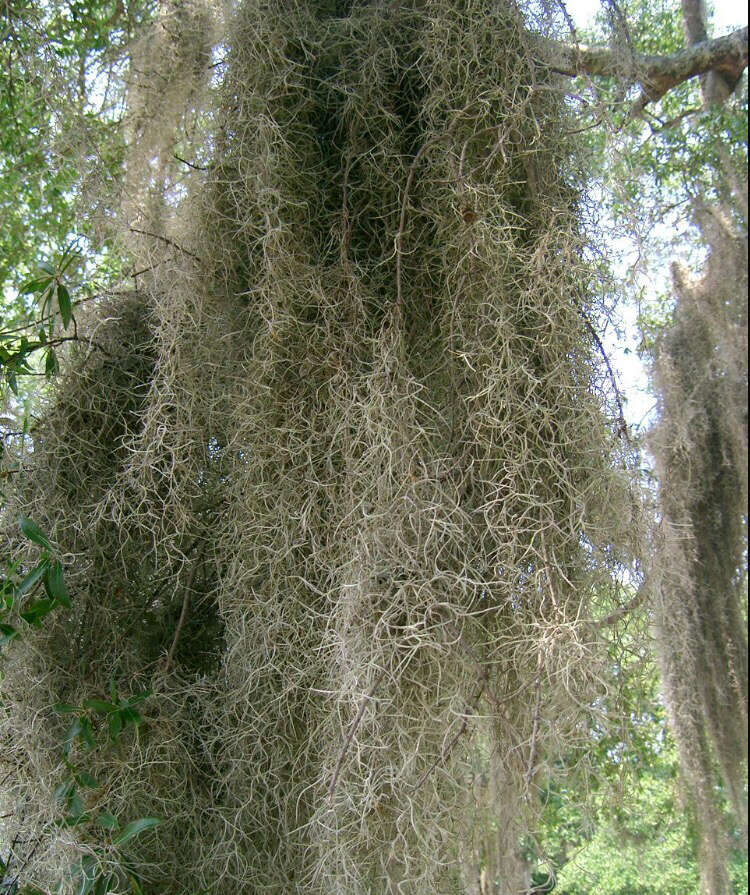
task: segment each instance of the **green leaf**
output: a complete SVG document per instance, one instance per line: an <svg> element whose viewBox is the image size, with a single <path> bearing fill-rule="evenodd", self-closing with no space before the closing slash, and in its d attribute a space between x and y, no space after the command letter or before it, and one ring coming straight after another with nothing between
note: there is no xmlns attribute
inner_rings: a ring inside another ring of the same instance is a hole
<svg viewBox="0 0 750 895"><path fill-rule="evenodd" d="M117 831L121 828L118 819L110 813L106 811L101 811L96 818L96 823L103 828L113 831Z"/></svg>
<svg viewBox="0 0 750 895"><path fill-rule="evenodd" d="M52 281L52 276L47 276L28 281L20 287L19 294L31 294L45 291L50 285Z"/></svg>
<svg viewBox="0 0 750 895"><path fill-rule="evenodd" d="M76 881L75 895L88 895L92 890L97 878L99 869L96 858L89 854L81 859L78 865L73 868L74 877Z"/></svg>
<svg viewBox="0 0 750 895"><path fill-rule="evenodd" d="M153 817L144 817L130 822L126 825L121 834L114 839L114 845L121 846L125 844L147 830L155 827L162 823L160 819Z"/></svg>
<svg viewBox="0 0 750 895"><path fill-rule="evenodd" d="M45 375L48 380L59 373L59 363L56 352L52 346L50 346L45 353Z"/></svg>
<svg viewBox="0 0 750 895"><path fill-rule="evenodd" d="M67 804L69 797L75 788L75 782L72 778L56 786L54 793L55 800L61 804Z"/></svg>
<svg viewBox="0 0 750 895"><path fill-rule="evenodd" d="M80 711L79 707L70 704L64 703L56 703L54 706L55 711L62 714L67 714L76 713Z"/></svg>
<svg viewBox="0 0 750 895"><path fill-rule="evenodd" d="M41 262L38 266L40 270L41 270L51 276L55 276L57 272L54 266L47 262Z"/></svg>
<svg viewBox="0 0 750 895"><path fill-rule="evenodd" d="M10 642L18 636L19 636L19 632L11 625L4 623L0 623L0 634L3 634L0 638L0 647Z"/></svg>
<svg viewBox="0 0 750 895"><path fill-rule="evenodd" d="M82 733L82 719L75 717L63 740L63 751L66 756L69 755L73 742Z"/></svg>
<svg viewBox="0 0 750 895"><path fill-rule="evenodd" d="M85 812L73 813L63 818L59 825L60 827L67 828L72 828L87 823L90 819L89 813Z"/></svg>
<svg viewBox="0 0 750 895"><path fill-rule="evenodd" d="M65 330L73 319L72 306L70 295L67 289L62 283L58 283L56 291L57 301L61 319L63 324Z"/></svg>
<svg viewBox="0 0 750 895"><path fill-rule="evenodd" d="M68 810L69 808L71 818L79 818L85 813L84 804L76 788L72 790L68 800Z"/></svg>
<svg viewBox="0 0 750 895"><path fill-rule="evenodd" d="M138 711L130 708L125 708L120 711L123 727L131 725L136 726L140 724L142 720L142 717Z"/></svg>
<svg viewBox="0 0 750 895"><path fill-rule="evenodd" d="M15 372L11 370L7 374L7 379L9 386L15 395L18 396L18 389L17 378Z"/></svg>
<svg viewBox="0 0 750 895"><path fill-rule="evenodd" d="M122 703L123 707L132 708L142 703L152 695L153 690L146 690L139 693L137 693L129 697Z"/></svg>
<svg viewBox="0 0 750 895"><path fill-rule="evenodd" d="M76 775L76 779L80 786L81 785L90 788L97 788L99 784L95 778L87 771L82 771Z"/></svg>
<svg viewBox="0 0 750 895"><path fill-rule="evenodd" d="M87 718L81 718L81 724L80 737L89 751L96 746L96 739L94 738L90 722Z"/></svg>
<svg viewBox="0 0 750 895"><path fill-rule="evenodd" d="M48 560L45 558L33 569L25 576L15 590L15 597L19 597L30 591L45 574L48 566Z"/></svg>
<svg viewBox="0 0 750 895"><path fill-rule="evenodd" d="M115 711L109 715L109 730L110 736L113 742L116 742L119 738L120 733L122 729L122 717L120 711Z"/></svg>
<svg viewBox="0 0 750 895"><path fill-rule="evenodd" d="M20 617L28 623L35 626L39 626L43 618L52 611L53 611L57 604L55 601L49 598L43 598L27 605L24 611L20 612Z"/></svg>
<svg viewBox="0 0 750 895"><path fill-rule="evenodd" d="M0 584L0 599L3 602L5 611L13 608L15 586L11 578L5 578Z"/></svg>
<svg viewBox="0 0 750 895"><path fill-rule="evenodd" d="M98 879L95 886L93 895L106 895L113 890L112 886L117 884L117 878L111 874L101 875Z"/></svg>
<svg viewBox="0 0 750 895"><path fill-rule="evenodd" d="M75 239L67 245L60 258L61 263L58 272L63 273L77 257L80 257L80 252L76 249L79 240Z"/></svg>
<svg viewBox="0 0 750 895"><path fill-rule="evenodd" d="M87 708L97 712L101 712L109 714L113 712L119 711L119 706L105 700L95 698L85 700L83 704L85 708Z"/></svg>
<svg viewBox="0 0 750 895"><path fill-rule="evenodd" d="M50 565L47 573L45 579L49 594L51 597L66 608L70 609L72 606L63 575L62 566L59 560L54 560Z"/></svg>
<svg viewBox="0 0 750 895"><path fill-rule="evenodd" d="M49 540L39 527L29 518L22 515L18 518L19 526L26 537L33 542L47 550L53 550L52 546Z"/></svg>

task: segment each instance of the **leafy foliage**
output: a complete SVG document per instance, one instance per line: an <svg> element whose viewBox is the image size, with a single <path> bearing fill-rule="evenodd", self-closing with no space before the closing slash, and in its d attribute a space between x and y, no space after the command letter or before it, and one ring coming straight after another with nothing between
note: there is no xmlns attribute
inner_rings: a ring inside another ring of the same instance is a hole
<svg viewBox="0 0 750 895"><path fill-rule="evenodd" d="M122 848L145 832L160 825L161 819L143 816L122 826L116 816L101 808L91 811L87 806L86 790L99 802L100 784L86 768L86 756L99 747L97 716L104 715L110 741L117 744L124 729L138 726L143 720L137 708L150 696L149 692L136 693L125 699L118 697L113 684L109 700L87 699L82 708L59 703L55 709L65 715L73 715L73 719L62 741L62 748L69 776L55 788L54 798L64 814L56 823L62 829L85 826L107 830L111 835L111 843L83 856L70 870L69 877L74 882L76 893L93 893L99 895L116 891L121 882L126 881L134 893L142 893L139 877L131 858ZM2 581L3 600L0 617L12 614L19 598L33 593L40 581L44 584L46 598L28 600L18 612L19 616L30 625L40 628L47 615L57 608L72 609L72 604L67 589L60 560L55 558L53 545L41 528L29 518L20 516L19 528L27 539L41 549L40 561L16 584L12 575L21 564L12 562L9 576ZM18 893L19 873L12 867L17 855L11 853L6 861L0 860L0 891L5 895ZM3 646L21 635L16 627L2 621L0 628ZM83 766L73 763L71 756L77 740L85 749ZM20 895L33 895L42 891L25 885Z"/></svg>
<svg viewBox="0 0 750 895"><path fill-rule="evenodd" d="M3 381L26 406L39 388L33 381L34 376L53 377L59 370L58 348L76 337L70 335L75 302L90 296L122 274L123 254L113 243L111 227L106 223L116 205L125 144L122 123L127 47L154 7L150 0L96 0L90 3L62 0L47 4L4 3L0 23L0 68L4 74L0 87L0 220L0 363ZM29 385L19 384L20 376L33 379ZM96 191L100 197L94 206L89 201Z"/></svg>
<svg viewBox="0 0 750 895"><path fill-rule="evenodd" d="M58 0L49 4L32 5L10 2L3 5L0 62L5 75L0 92L0 118L9 125L0 131L0 197L0 214L4 224L0 237L0 282L5 292L33 268L41 255L63 248L73 232L87 233L92 219L79 201L89 179L99 173L112 179L122 164L123 143L121 127L124 64L123 55L137 30L153 11L151 0L95 0L83 3L73 0Z"/></svg>
<svg viewBox="0 0 750 895"><path fill-rule="evenodd" d="M655 667L649 658L633 656L622 667L614 669L621 682L616 687L624 704L612 713L613 731L604 737L592 730L593 774L586 785L573 775L564 787L553 785L544 793L545 811L538 841L550 865L555 869L555 892L571 895L701 895L700 876L697 860L695 823L680 784L678 752L668 730ZM741 895L747 880L747 855L743 851L735 827L731 869L734 893ZM540 884L548 874L544 866L533 877ZM569 754L565 762L569 768L577 767L577 757Z"/></svg>

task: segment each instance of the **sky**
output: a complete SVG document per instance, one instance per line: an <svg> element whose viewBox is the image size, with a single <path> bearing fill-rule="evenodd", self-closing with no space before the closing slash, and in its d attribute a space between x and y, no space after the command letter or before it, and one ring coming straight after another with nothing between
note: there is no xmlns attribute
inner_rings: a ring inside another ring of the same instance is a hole
<svg viewBox="0 0 750 895"><path fill-rule="evenodd" d="M748 10L744 3L737 0L716 0L712 5L709 1L709 6L713 6L714 12L713 20L715 33L717 33L748 24ZM578 27L584 27L591 21L600 7L600 0L565 0L566 8Z"/></svg>

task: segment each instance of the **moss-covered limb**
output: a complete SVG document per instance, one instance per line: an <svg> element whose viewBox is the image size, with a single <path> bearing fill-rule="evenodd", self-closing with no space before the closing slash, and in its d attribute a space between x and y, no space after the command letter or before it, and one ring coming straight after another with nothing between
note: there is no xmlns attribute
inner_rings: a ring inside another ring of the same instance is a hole
<svg viewBox="0 0 750 895"><path fill-rule="evenodd" d="M696 217L711 250L702 278L692 280L681 268L674 269L677 301L674 318L659 347L655 370L660 396L660 421L652 436L659 477L663 527L656 554L658 640L669 719L677 741L689 791L696 810L701 843L701 869L705 892L716 895L729 891L726 854L728 839L715 784L718 774L723 777L726 796L742 838L747 836L746 798L748 693L747 689L746 578L745 562L747 487L747 311L744 297L747 286L747 245L744 237L735 233L730 219L719 211L699 206Z"/></svg>
<svg viewBox="0 0 750 895"><path fill-rule="evenodd" d="M693 201L694 220L708 251L701 275L693 278L679 264L673 267L675 310L657 346L654 370L661 417L651 434L659 480L662 529L654 556L657 631L663 682L670 724L678 744L686 787L696 815L702 888L707 895L723 895L730 892L726 801L741 841L747 839L747 806L746 802L748 734L747 557L748 434L747 429L747 182L745 170L734 170L726 153L720 155L724 170L715 171L722 203L711 207L703 200ZM725 101L747 59L747 29L730 37L745 54L737 57L735 66L709 68L701 81L703 107ZM704 12L700 2L683 0L684 29L692 50L706 47ZM723 779L723 793L716 780Z"/></svg>
<svg viewBox="0 0 750 895"><path fill-rule="evenodd" d="M598 655L589 624L631 548L628 483L606 369L589 321L595 313L577 218L573 138L562 91L531 53L522 18L512 5L486 0L340 4L249 0L239 5L226 33L227 69L212 114L211 163L181 199L163 190L164 169L156 171L134 252L145 273L152 360L135 414L110 458L92 433L65 425L35 453L51 519L58 512L78 532L96 531L103 540L79 538L80 581L90 574L86 651L107 657L79 668L59 633L40 660L73 680L77 692L101 686L105 665L149 682L155 690L147 734L107 771L117 798L165 819L142 861L158 891L365 893L452 891L460 855L479 866L485 844L470 802L473 736L480 727L492 741L498 821L492 849L509 888L527 883L518 853L520 832L533 823L538 769L577 726L582 708L595 700ZM76 505L64 501L44 470L59 462L81 437L104 485ZM57 685L51 673L43 691L13 697L50 704ZM61 380L61 401L74 414L76 381ZM99 396L97 380L86 380L85 394ZM119 416L114 400L103 423Z"/></svg>
<svg viewBox="0 0 750 895"><path fill-rule="evenodd" d="M552 69L558 73L571 76L580 75L598 76L618 78L622 76L624 62L632 80L643 87L643 96L636 104L638 111L648 103L658 100L677 85L691 78L714 71L723 75L734 84L748 63L748 28L744 27L728 35L696 43L678 52L664 56L637 54L623 61L622 52L604 47L566 45L551 41L544 44Z"/></svg>

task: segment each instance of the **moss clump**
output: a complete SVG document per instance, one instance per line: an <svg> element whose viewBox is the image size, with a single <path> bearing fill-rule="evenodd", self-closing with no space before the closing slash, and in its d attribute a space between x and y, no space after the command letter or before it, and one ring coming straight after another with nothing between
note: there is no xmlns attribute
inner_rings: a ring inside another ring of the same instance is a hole
<svg viewBox="0 0 750 895"><path fill-rule="evenodd" d="M149 362L125 399L113 399L108 413L124 418L112 450L109 415L96 429L62 425L35 449L35 513L42 506L77 574L76 613L97 618L86 626L88 662L61 642L73 619L62 619L20 650L14 698L49 718L51 703L95 694L112 678L123 688L144 681L154 690L140 734L97 770L120 806L167 819L140 851L144 876L160 894L194 891L344 893L460 891L472 862L489 861L470 799L473 731L480 725L491 739L499 840L492 846L509 890L523 881L517 837L533 821L534 787L546 757L565 741L597 686L592 621L611 597L627 557L630 497L587 314L594 313L577 221L573 130L555 78L540 61L534 37L514 5L481 0L382 3L246 2L228 24L226 72L201 145L214 159L178 201L158 182L132 249L143 258ZM72 361L51 414L74 416L107 385L84 358ZM87 444L79 501L61 500L56 466L79 438ZM52 745L26 739L17 746L35 756L25 779L54 764ZM37 865L51 867L57 837L47 835ZM28 692L28 664L33 653L42 683Z"/></svg>

